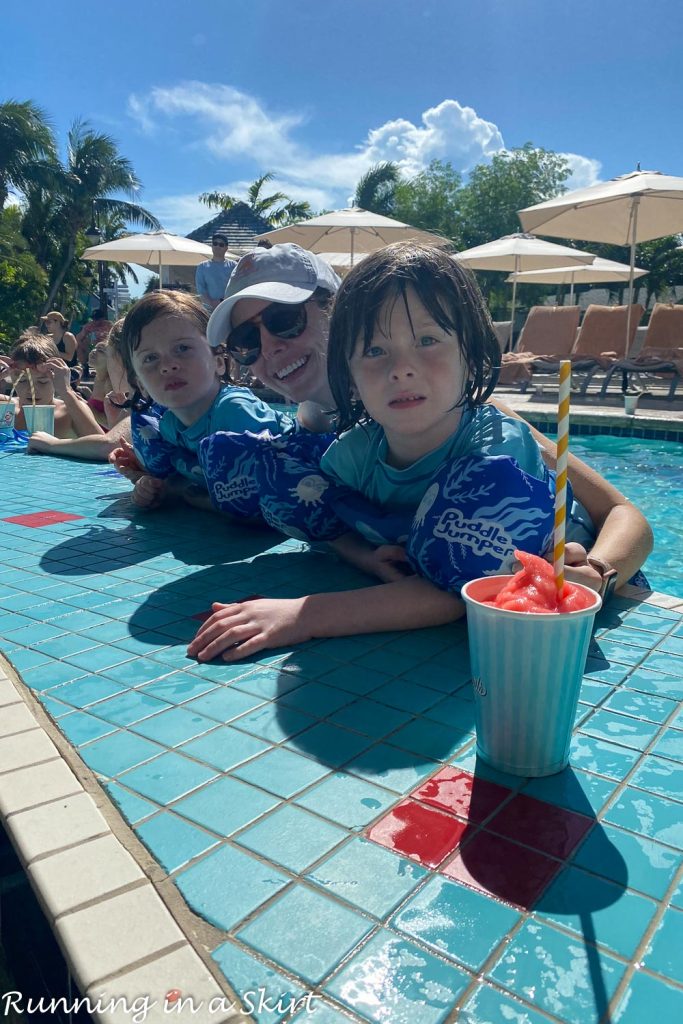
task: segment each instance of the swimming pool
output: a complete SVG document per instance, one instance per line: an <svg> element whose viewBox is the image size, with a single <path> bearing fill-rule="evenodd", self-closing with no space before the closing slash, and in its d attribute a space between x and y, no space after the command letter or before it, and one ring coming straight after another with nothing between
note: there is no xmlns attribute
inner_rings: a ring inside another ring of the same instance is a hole
<svg viewBox="0 0 683 1024"><path fill-rule="evenodd" d="M653 589L683 598L683 525L678 511L683 503L683 475L681 463L682 446L676 442L602 435L571 437L570 450L605 477L636 505L650 521L655 535L655 544L653 552L643 568Z"/></svg>

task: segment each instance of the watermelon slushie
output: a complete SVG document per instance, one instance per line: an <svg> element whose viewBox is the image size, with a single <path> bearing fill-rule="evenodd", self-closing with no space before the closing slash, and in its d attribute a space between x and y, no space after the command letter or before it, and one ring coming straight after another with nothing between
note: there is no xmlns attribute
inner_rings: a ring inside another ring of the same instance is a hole
<svg viewBox="0 0 683 1024"><path fill-rule="evenodd" d="M491 603L497 607L512 611L541 614L551 614L566 613L584 609L592 605L592 598L585 588L565 581L563 588L559 594L555 583L553 567L546 561L538 556L520 551L515 551L515 556L522 564L523 568L512 577L499 592Z"/></svg>

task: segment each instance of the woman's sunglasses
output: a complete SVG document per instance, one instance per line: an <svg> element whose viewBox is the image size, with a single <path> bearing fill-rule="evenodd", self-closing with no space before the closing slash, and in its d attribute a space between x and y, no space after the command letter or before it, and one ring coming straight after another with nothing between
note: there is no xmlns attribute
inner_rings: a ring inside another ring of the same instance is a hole
<svg viewBox="0 0 683 1024"><path fill-rule="evenodd" d="M265 327L269 334L284 340L294 339L302 335L307 326L306 303L290 304L272 303L261 311L258 321L254 320L245 321L229 333L227 340L228 354L240 365L247 366L253 364L261 355L261 326Z"/></svg>

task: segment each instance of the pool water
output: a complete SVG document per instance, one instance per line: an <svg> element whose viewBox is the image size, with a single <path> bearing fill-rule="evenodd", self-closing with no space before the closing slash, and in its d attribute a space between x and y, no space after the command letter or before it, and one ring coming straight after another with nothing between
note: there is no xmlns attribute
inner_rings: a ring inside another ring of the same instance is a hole
<svg viewBox="0 0 683 1024"><path fill-rule="evenodd" d="M680 510L683 505L683 473L681 445L676 442L602 435L571 437L570 450L602 475L635 504L648 519L654 531L655 541L654 549L643 568L653 589L683 598L683 526Z"/></svg>

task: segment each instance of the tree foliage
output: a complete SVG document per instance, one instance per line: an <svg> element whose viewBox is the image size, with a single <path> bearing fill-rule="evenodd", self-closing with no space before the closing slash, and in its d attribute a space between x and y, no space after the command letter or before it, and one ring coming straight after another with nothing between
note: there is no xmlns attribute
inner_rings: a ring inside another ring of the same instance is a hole
<svg viewBox="0 0 683 1024"><path fill-rule="evenodd" d="M440 234L450 240L456 248L461 248L460 242L463 231L462 216L460 210L462 187L462 177L449 162L433 160L427 169L412 179L401 179L395 187L394 216L398 219L415 227Z"/></svg>
<svg viewBox="0 0 683 1024"><path fill-rule="evenodd" d="M0 212L0 352L7 351L22 331L34 321L35 312L44 300L47 293L47 276L31 253L21 232L21 212L18 207L11 206Z"/></svg>
<svg viewBox="0 0 683 1024"><path fill-rule="evenodd" d="M31 101L21 102L10 100L0 104L0 211L4 208L11 190L22 192L37 179L48 185L56 164L56 146L52 128L43 110Z"/></svg>
<svg viewBox="0 0 683 1024"><path fill-rule="evenodd" d="M266 172L254 181L249 187L247 193L247 204L252 211L274 227L279 227L312 217L312 210L308 202L293 200L284 193L279 191L268 195L263 194L264 185L275 177L273 172ZM235 205L245 201L237 197L221 192L216 191L201 194L198 199L207 206L221 209L226 212L230 211Z"/></svg>
<svg viewBox="0 0 683 1024"><path fill-rule="evenodd" d="M388 161L379 163L369 168L357 184L353 200L353 206L384 216L394 216L397 186L401 180L400 172L397 164Z"/></svg>

